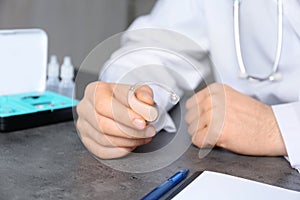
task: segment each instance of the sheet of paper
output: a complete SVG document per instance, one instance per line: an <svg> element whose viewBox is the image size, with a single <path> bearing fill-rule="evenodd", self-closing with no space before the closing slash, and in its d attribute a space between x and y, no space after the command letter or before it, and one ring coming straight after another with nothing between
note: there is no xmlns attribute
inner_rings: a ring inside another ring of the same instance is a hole
<svg viewBox="0 0 300 200"><path fill-rule="evenodd" d="M203 199L218 200L222 199L223 200L263 200L269 199L276 200L288 199L289 200L300 200L300 192L293 191L269 185L245 179L223 174L209 171L205 171L183 190L172 199L175 200L199 200Z"/></svg>

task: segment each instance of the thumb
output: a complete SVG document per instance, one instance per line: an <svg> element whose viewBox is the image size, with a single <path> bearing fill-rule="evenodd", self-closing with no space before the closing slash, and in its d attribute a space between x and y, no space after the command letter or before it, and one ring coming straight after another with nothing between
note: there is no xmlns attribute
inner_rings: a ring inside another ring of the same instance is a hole
<svg viewBox="0 0 300 200"><path fill-rule="evenodd" d="M153 121L157 119L158 115L158 111L154 106L153 92L151 88L148 86L142 86L133 91L129 91L128 100L128 102L130 106L134 111L142 116L145 120L149 121Z"/></svg>
<svg viewBox="0 0 300 200"><path fill-rule="evenodd" d="M136 89L135 94L138 100L140 100L142 102L152 106L154 105L154 97L152 89L148 86L142 86Z"/></svg>

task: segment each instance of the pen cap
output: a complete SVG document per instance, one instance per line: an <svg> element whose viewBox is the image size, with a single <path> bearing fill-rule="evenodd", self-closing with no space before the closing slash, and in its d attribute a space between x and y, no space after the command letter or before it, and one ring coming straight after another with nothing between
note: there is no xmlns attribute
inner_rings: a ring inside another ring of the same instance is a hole
<svg viewBox="0 0 300 200"><path fill-rule="evenodd" d="M186 177L188 175L189 171L189 169L183 169L185 170L181 170L172 176L170 179L171 180L175 182L179 181Z"/></svg>

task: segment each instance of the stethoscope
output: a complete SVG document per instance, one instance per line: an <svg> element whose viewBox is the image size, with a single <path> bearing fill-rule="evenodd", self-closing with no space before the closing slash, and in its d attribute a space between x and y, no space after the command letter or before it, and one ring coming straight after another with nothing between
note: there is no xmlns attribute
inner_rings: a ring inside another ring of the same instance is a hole
<svg viewBox="0 0 300 200"><path fill-rule="evenodd" d="M277 2L278 6L278 30L277 47L275 60L273 66L272 71L268 76L262 77L255 76L251 75L248 74L245 66L243 60L241 50L240 40L239 13L239 8L241 0L234 0L234 37L236 53L237 58L240 71L239 77L244 79L260 81L260 82L269 80L270 81L279 81L282 79L282 75L278 70L282 47L283 33L283 4L282 0L278 0Z"/></svg>

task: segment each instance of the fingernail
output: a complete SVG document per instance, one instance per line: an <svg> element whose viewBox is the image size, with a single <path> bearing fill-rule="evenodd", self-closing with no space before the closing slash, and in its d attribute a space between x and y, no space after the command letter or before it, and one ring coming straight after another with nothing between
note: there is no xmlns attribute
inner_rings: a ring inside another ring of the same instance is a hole
<svg viewBox="0 0 300 200"><path fill-rule="evenodd" d="M140 119L134 119L133 122L133 124L137 127L141 129L144 129L146 125L146 122L144 120Z"/></svg>
<svg viewBox="0 0 300 200"><path fill-rule="evenodd" d="M156 132L155 128L151 127L148 127L145 132L145 136L148 137L153 137L156 133Z"/></svg>
<svg viewBox="0 0 300 200"><path fill-rule="evenodd" d="M158 117L158 111L155 107L151 107L153 108L150 108L149 113L149 120L150 122L155 121Z"/></svg>
<svg viewBox="0 0 300 200"><path fill-rule="evenodd" d="M153 101L153 97L147 92L146 94L145 92L145 96L148 100Z"/></svg>

